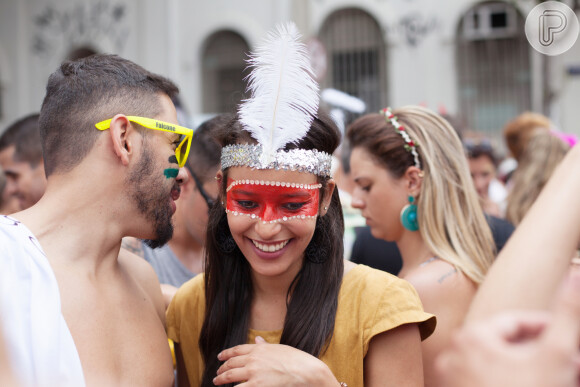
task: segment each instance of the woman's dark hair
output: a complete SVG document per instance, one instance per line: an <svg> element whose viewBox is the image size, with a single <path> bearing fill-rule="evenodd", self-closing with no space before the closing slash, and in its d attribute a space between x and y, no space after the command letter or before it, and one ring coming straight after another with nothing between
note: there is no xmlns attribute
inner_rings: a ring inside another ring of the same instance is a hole
<svg viewBox="0 0 580 387"><path fill-rule="evenodd" d="M316 254L316 260L304 258L303 265L288 290L287 310L280 344L286 344L318 357L325 351L333 333L339 293L343 272L343 239L344 227L341 204L335 188L326 216L318 216L314 235L306 250ZM253 295L250 265L233 241L228 225L225 209L217 203L210 210L206 240L205 279L206 311L199 341L200 349L206 363L201 386L213 386L212 380L215 376L220 365L216 355L223 350L247 342L248 336L250 308ZM332 154L340 142L340 132L326 114L320 114L314 120L307 135L296 144L288 144L284 149L314 149ZM236 116L216 137L222 146L238 143L256 143L242 128ZM327 187L328 178L320 178L322 198ZM227 171L223 172L221 192L225 196Z"/></svg>

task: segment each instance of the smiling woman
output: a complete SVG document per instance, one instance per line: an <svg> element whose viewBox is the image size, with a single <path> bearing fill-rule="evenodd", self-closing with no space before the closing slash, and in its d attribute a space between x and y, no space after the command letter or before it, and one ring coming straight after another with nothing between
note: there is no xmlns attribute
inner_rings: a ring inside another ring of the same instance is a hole
<svg viewBox="0 0 580 387"><path fill-rule="evenodd" d="M330 175L330 157L340 142L340 133L328 116L317 111L318 99L317 87L309 90L311 72L296 38L297 31L293 25L279 29L269 50L262 48L254 59L253 81L264 87L252 88L253 96L216 137L222 146L221 169L217 176L221 204L210 208L206 246L206 266L204 275L195 277L179 289L167 311L168 335L176 344L179 386L231 385L242 382L263 386L293 385L298 386L376 386L380 385L421 386L423 382L419 342L430 335L436 325L433 316L423 312L418 296L410 284L385 273L343 261L343 220L338 192ZM290 64L294 79L279 86L280 74L266 80L259 74L278 60L263 60L264 53L278 53L283 47L287 58L299 57L300 66ZM280 121L273 120L264 106L270 101L283 101L272 107ZM262 93L265 89L281 90L280 99ZM250 109L259 104L261 109Z"/></svg>

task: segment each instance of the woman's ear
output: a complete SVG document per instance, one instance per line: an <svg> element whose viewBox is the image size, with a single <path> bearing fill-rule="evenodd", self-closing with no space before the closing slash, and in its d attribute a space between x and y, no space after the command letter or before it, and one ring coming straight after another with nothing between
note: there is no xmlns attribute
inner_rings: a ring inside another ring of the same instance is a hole
<svg viewBox="0 0 580 387"><path fill-rule="evenodd" d="M320 210L321 216L327 215L326 214L330 205L333 193L336 187L336 183L333 179L329 179L326 185L326 187L324 191L324 195L320 205L321 209Z"/></svg>
<svg viewBox="0 0 580 387"><path fill-rule="evenodd" d="M121 162L125 166L129 164L129 160L134 150L133 138L132 134L136 132L125 115L121 114L117 114L111 121L109 132L112 142L113 150Z"/></svg>
<svg viewBox="0 0 580 387"><path fill-rule="evenodd" d="M408 191L409 195L416 197L420 192L424 175L424 172L415 166L411 166L407 168L407 169L404 175L406 182L406 187Z"/></svg>

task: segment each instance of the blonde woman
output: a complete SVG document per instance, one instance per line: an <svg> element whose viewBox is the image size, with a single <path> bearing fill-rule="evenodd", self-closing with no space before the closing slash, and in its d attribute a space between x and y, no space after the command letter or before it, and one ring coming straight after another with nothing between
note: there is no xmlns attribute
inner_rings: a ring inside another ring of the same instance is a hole
<svg viewBox="0 0 580 387"><path fill-rule="evenodd" d="M556 136L549 132L545 131L537 131L531 138L523 152L517 169L514 175L512 188L508 198L508 203L506 213L506 217L515 227L519 224L534 202L557 166L562 160L569 149L569 145Z"/></svg>
<svg viewBox="0 0 580 387"><path fill-rule="evenodd" d="M403 258L403 266L399 275L412 283L418 292L425 310L436 315L438 320L437 327L433 335L422 343L425 386L440 386L433 368L435 356L447 345L453 331L461 325L471 301L494 258L492 235L484 217L469 171L461 143L454 129L440 116L424 108L410 106L395 110L385 109L379 114L370 114L357 119L349 128L347 134L352 149L351 160L352 175L356 184L352 204L361 210L375 237L396 242Z"/></svg>

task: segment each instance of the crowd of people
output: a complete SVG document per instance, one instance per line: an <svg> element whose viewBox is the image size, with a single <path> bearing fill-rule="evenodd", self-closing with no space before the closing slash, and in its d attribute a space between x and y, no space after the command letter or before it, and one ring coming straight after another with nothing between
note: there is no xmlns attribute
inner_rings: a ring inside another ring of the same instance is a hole
<svg viewBox="0 0 580 387"><path fill-rule="evenodd" d="M177 84L119 56L99 54L63 63L49 78L41 110L6 127L0 140L0 386L211 386L215 385L294 386L577 386L580 374L577 363L580 335L580 279L577 254L580 244L580 149L572 138L556 131L548 118L528 111L507 123L502 133L517 168L502 175L499 157L489 138L470 135L426 107L405 106L362 115L346 126L345 138L319 103L319 90L297 28L291 23L280 25L249 58L249 96L235 111L217 115L194 130L184 126ZM337 159L341 164L340 180L333 177Z"/></svg>

